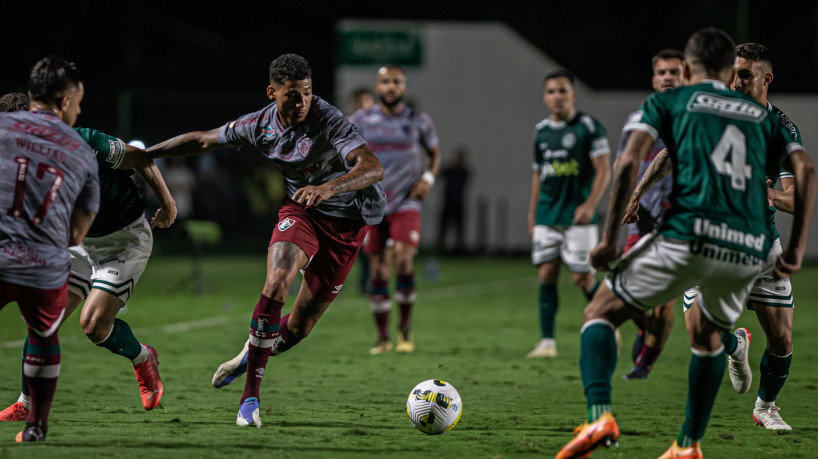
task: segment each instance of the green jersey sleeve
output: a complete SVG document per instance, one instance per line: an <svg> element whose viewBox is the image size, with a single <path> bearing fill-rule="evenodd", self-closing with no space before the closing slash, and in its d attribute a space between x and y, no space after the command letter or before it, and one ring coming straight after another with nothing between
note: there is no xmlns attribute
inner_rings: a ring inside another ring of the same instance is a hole
<svg viewBox="0 0 818 459"><path fill-rule="evenodd" d="M656 141L660 136L661 131L665 128L665 122L667 113L666 104L662 103L662 99L660 96L664 93L654 93L646 99L640 108L629 120L623 129L623 132L640 131L648 133Z"/></svg>
<svg viewBox="0 0 818 459"><path fill-rule="evenodd" d="M105 165L112 169L118 168L124 158L125 148L124 142L120 139L106 134L94 129L76 127L75 130L91 147L97 156L101 165Z"/></svg>

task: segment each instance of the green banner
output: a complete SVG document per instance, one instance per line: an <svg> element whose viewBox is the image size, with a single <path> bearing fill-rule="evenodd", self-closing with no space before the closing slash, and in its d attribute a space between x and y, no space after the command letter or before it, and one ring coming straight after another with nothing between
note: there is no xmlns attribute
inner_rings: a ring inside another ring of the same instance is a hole
<svg viewBox="0 0 818 459"><path fill-rule="evenodd" d="M338 32L339 56L339 65L375 65L390 64L408 67L414 67L422 65L423 47L420 35L417 31L405 30L342 30Z"/></svg>

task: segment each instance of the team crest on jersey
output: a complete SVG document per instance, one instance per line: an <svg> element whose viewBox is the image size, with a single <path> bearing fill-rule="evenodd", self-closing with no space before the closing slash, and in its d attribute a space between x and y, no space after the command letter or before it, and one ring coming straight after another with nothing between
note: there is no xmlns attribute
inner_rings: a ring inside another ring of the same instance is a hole
<svg viewBox="0 0 818 459"><path fill-rule="evenodd" d="M307 154L308 154L311 147L311 142L310 138L306 137L302 137L296 142L295 149L302 158L306 158Z"/></svg>
<svg viewBox="0 0 818 459"><path fill-rule="evenodd" d="M575 145L576 141L576 137L575 134L571 133L567 133L562 137L562 141L561 142L563 147L567 149L571 148Z"/></svg>
<svg viewBox="0 0 818 459"><path fill-rule="evenodd" d="M291 227L296 223L293 219L289 218L285 218L278 223L278 227L279 231L285 231Z"/></svg>

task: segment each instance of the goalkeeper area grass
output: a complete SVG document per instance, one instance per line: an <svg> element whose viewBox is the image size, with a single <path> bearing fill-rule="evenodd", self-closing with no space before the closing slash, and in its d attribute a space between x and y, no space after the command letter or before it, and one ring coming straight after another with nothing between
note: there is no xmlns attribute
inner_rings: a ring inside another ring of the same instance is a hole
<svg viewBox="0 0 818 459"><path fill-rule="evenodd" d="M121 317L131 325L138 339L157 348L165 391L161 405L149 413L142 408L130 361L95 346L81 333L78 311L60 329L62 366L46 444L14 444L14 435L24 427L23 422L0 422L0 457L152 457L237 457L257 454L268 457L474 457L497 458L552 456L570 439L573 428L584 421L586 408L579 371L579 332L585 300L564 270L560 280L556 359L525 359L539 339L537 271L526 258L439 259L439 278L433 281L424 277L425 258L417 259L417 299L412 322L417 351L411 354L368 355L376 337L367 297L356 291L357 265L343 290L308 338L286 354L270 358L261 388L261 428L239 428L234 424L245 378L219 391L210 385L216 367L240 351L265 277L264 253L253 257L205 258L203 267L206 294L194 296L189 258L153 258ZM777 401L782 416L794 429L783 434L757 427L751 418L765 338L753 312L745 311L737 325L749 328L753 335L749 356L755 377L751 391L743 396L735 393L726 374L702 445L706 457L818 457L818 429L813 415L818 409L818 282L818 266L807 266L792 280L796 306L793 360L789 378ZM621 326L624 344L613 379L613 410L622 432L618 447L596 452L593 457L656 457L667 449L683 424L690 353L679 300L673 334L647 380L623 381L622 376L632 367L631 349L637 327L630 323ZM452 383L462 396L463 412L459 425L443 436L426 436L412 427L406 414L405 400L416 383L435 377ZM26 330L14 303L0 311L0 405L4 407L16 401L20 388L21 349ZM396 305L391 318L393 338L398 318ZM285 314L295 297L290 295Z"/></svg>

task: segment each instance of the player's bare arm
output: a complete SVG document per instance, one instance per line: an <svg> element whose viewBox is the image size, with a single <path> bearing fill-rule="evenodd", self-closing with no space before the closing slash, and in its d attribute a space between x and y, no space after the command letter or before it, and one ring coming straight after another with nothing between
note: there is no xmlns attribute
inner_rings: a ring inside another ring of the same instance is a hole
<svg viewBox="0 0 818 459"><path fill-rule="evenodd" d="M96 213L86 209L75 208L72 212L70 219L69 238L69 246L74 246L80 244L85 237L95 218Z"/></svg>
<svg viewBox="0 0 818 459"><path fill-rule="evenodd" d="M786 162L791 163L794 176L794 189L793 197L794 207L793 211L794 219L787 248L777 261L774 272L775 278L789 278L800 269L806 247L809 228L812 218L818 186L816 182L816 171L813 163L805 151L801 150L789 155Z"/></svg>
<svg viewBox="0 0 818 459"><path fill-rule="evenodd" d="M639 131L634 131L630 135L624 151L615 164L613 175L613 181L608 214L606 218L605 227L600 243L591 252L591 263L596 269L607 270L610 262L617 257L617 240L620 226L625 208L637 179L642 159L646 156L654 140L649 134Z"/></svg>
<svg viewBox="0 0 818 459"><path fill-rule="evenodd" d="M177 215L177 210L175 202L157 166L151 161L149 165L135 168L137 170L154 193L159 203L159 207L151 220L151 228L168 228L173 224Z"/></svg>
<svg viewBox="0 0 818 459"><path fill-rule="evenodd" d="M424 200L434 183L439 171L440 165L440 153L439 146L437 146L425 149L429 158L428 163L428 167L419 181L415 183L411 190L408 197Z"/></svg>
<svg viewBox="0 0 818 459"><path fill-rule="evenodd" d="M611 179L611 168L609 155L603 155L592 158L592 164L595 170L595 174L590 194L586 201L576 208L572 224L577 225L586 225L591 223L596 208L609 184Z"/></svg>
<svg viewBox="0 0 818 459"><path fill-rule="evenodd" d="M152 158L163 157L185 156L201 154L219 147L217 136L219 128L208 131L196 131L183 134L146 149Z"/></svg>
<svg viewBox="0 0 818 459"><path fill-rule="evenodd" d="M794 210L794 191L795 193L794 180L791 178L782 178L781 181L782 190L780 191L768 187L768 198L772 206L776 208L776 210L792 214Z"/></svg>
<svg viewBox="0 0 818 459"><path fill-rule="evenodd" d="M308 207L317 205L321 202L337 194L349 191L359 190L383 180L384 175L382 165L365 143L347 155L347 161L354 167L344 175L318 186L306 186L296 191L293 196L293 200Z"/></svg>
<svg viewBox="0 0 818 459"><path fill-rule="evenodd" d="M532 190L531 194L529 210L528 215L528 233L530 238L533 237L533 229L535 225L536 213L536 207L539 194L540 183L539 176L539 171L535 170L532 175Z"/></svg>
<svg viewBox="0 0 818 459"><path fill-rule="evenodd" d="M672 163L669 158L667 148L660 151L651 163L642 178L634 189L626 208L624 216L622 220L622 224L635 223L639 218L637 214L639 209L639 203L645 192L646 192L663 179L672 173Z"/></svg>

